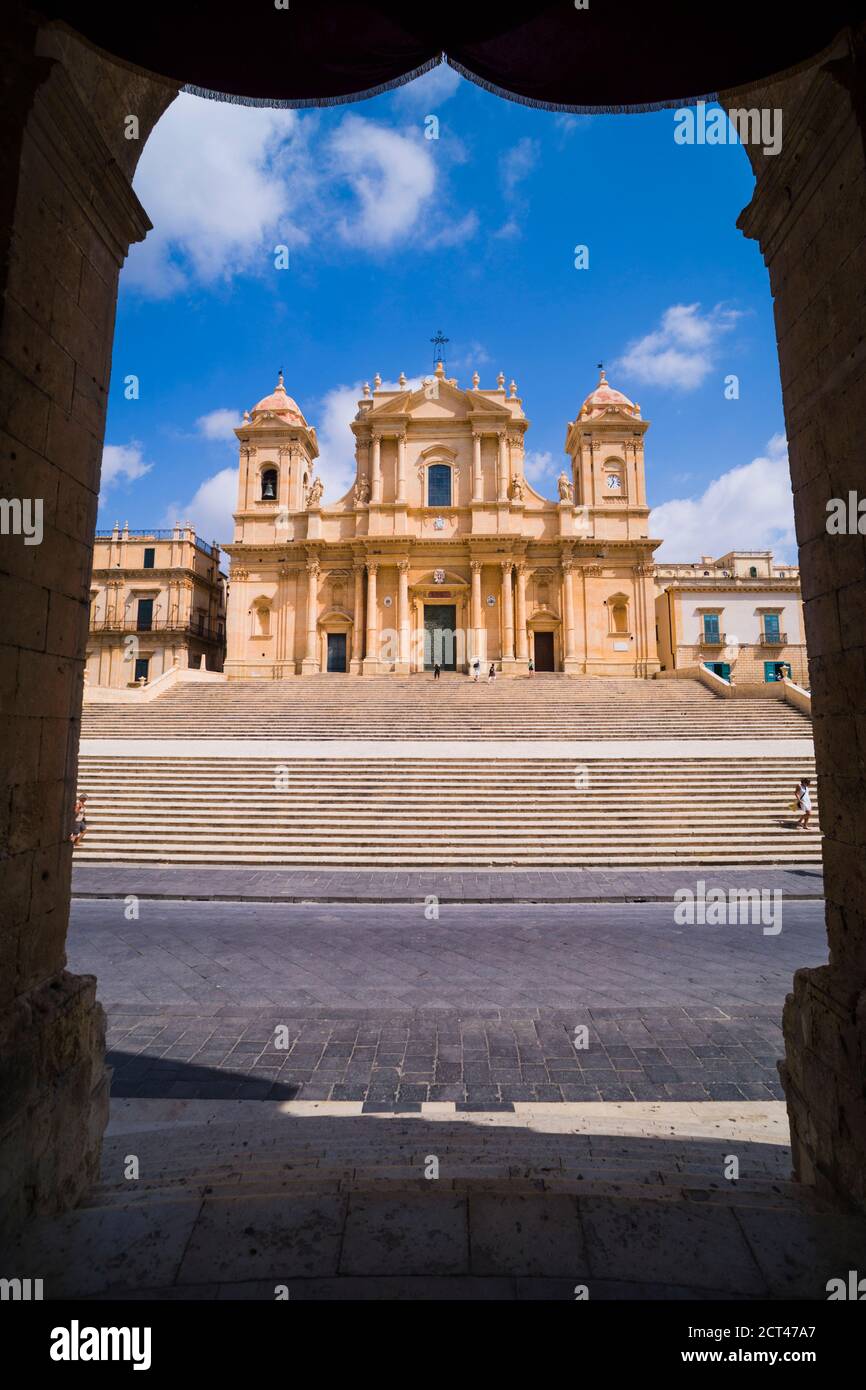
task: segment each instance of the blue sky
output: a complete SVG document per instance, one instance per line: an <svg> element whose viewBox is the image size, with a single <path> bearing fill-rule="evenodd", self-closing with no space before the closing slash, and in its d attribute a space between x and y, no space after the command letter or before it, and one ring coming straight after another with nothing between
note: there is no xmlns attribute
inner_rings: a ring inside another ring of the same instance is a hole
<svg viewBox="0 0 866 1390"><path fill-rule="evenodd" d="M529 419L527 471L540 490L554 496L566 426L597 379L601 359L612 383L638 402L652 426L647 437L647 473L654 534L666 538L662 556L687 560L733 548L772 548L785 560L795 553L780 388L767 274L758 250L734 226L753 189L748 161L739 146L676 144L673 112L615 116L567 116L523 107L485 92L443 67L390 94L353 105L301 112L251 108L181 96L164 115L142 154L135 186L155 229L131 254L121 275L99 525L163 526L189 517L207 539L229 540L238 449L230 426L275 384L278 369L320 438L326 504L343 493L353 472L350 420L362 382L430 372L432 336L440 327L448 337L447 370L466 386L477 368L485 387L515 377ZM289 247L289 269L275 269L275 246ZM574 268L577 245L589 247L589 269ZM725 399L725 377L739 378L739 399ZM125 380L139 377L139 399L126 399ZM433 115L439 122L437 139L425 138Z"/></svg>

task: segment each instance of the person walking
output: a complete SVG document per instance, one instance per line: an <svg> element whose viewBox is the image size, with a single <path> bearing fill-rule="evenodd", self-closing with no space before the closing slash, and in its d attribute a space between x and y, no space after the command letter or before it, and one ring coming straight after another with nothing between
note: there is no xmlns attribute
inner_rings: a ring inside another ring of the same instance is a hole
<svg viewBox="0 0 866 1390"><path fill-rule="evenodd" d="M476 655L472 660L471 664L472 676L473 682L477 683L479 681L481 665L480 658Z"/></svg>
<svg viewBox="0 0 866 1390"><path fill-rule="evenodd" d="M494 663L491 663L488 673L488 684L495 682L496 678L496 668Z"/></svg>
<svg viewBox="0 0 866 1390"><path fill-rule="evenodd" d="M69 838L74 847L85 837L87 827L86 818L86 795L79 794L76 799L73 816L73 830Z"/></svg>
<svg viewBox="0 0 866 1390"><path fill-rule="evenodd" d="M530 655L528 662L528 673L530 678L534 677L535 668L534 664L534 660Z"/></svg>
<svg viewBox="0 0 866 1390"><path fill-rule="evenodd" d="M433 679L436 680L440 679L441 673L441 666L439 662L435 662L433 669Z"/></svg>
<svg viewBox="0 0 866 1390"><path fill-rule="evenodd" d="M808 830L812 809L812 805L809 779L802 778L796 789L797 808L802 812L796 828L802 830Z"/></svg>

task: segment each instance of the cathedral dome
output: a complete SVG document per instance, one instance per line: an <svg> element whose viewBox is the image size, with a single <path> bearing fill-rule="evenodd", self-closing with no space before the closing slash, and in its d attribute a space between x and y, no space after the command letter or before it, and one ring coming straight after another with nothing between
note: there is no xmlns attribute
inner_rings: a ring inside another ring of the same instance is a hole
<svg viewBox="0 0 866 1390"><path fill-rule="evenodd" d="M632 415L639 417L639 407L621 392L611 387L607 381L605 372L602 368L599 381L593 392L588 395L582 405L579 418L583 418L597 416L612 408L621 409Z"/></svg>
<svg viewBox="0 0 866 1390"><path fill-rule="evenodd" d="M276 414L290 423L306 426L306 422L298 405L293 398L288 395L284 386L283 373L280 371L277 385L272 393L259 401L252 411L253 416L263 412L270 412Z"/></svg>

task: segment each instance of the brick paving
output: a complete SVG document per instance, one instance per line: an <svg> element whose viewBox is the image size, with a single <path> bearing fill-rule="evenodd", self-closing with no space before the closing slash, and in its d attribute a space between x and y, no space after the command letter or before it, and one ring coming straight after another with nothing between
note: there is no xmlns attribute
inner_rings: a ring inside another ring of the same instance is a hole
<svg viewBox="0 0 866 1390"><path fill-rule="evenodd" d="M108 1018L114 1096L362 1101L370 1108L417 1109L423 1102L441 1100L484 1109L524 1101L669 1100L762 1100L781 1097L775 1062L782 1054L780 1011L795 968L827 959L821 902L783 902L783 931L766 937L759 926L685 927L675 924L671 903L451 905L437 920L425 920L422 904L361 905L141 901L138 920L126 920L123 899L74 902L68 968L97 974ZM574 1047L575 1028L587 1026L586 1048Z"/></svg>

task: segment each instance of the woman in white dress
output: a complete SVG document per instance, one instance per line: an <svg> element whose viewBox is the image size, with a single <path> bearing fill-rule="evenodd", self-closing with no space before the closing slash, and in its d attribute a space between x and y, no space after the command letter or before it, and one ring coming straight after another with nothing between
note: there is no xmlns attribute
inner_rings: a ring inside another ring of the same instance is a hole
<svg viewBox="0 0 866 1390"><path fill-rule="evenodd" d="M802 814L797 824L797 829L808 830L809 822L812 811L812 806L810 790L810 783L808 779L801 779L796 791L797 804Z"/></svg>

